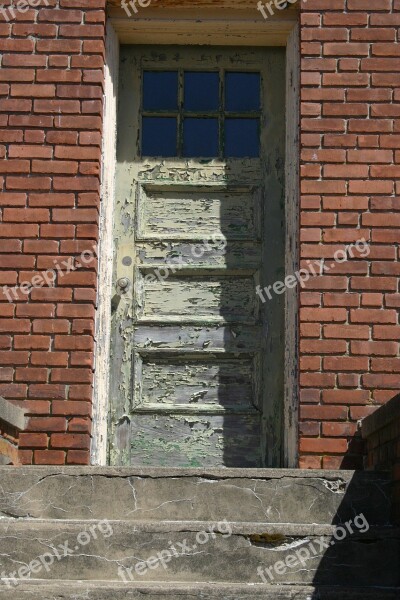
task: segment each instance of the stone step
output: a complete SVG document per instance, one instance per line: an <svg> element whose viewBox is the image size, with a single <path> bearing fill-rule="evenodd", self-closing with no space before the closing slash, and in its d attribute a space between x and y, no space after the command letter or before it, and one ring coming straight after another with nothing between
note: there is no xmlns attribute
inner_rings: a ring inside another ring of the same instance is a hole
<svg viewBox="0 0 400 600"><path fill-rule="evenodd" d="M9 596L14 600L196 600L250 600L254 598L261 600L398 600L400 596L400 588L392 589L338 588L295 586L242 585L238 584L229 585L191 584L131 584L128 588L125 584L98 582L57 581L44 583L35 581L21 584L12 590L12 597L10 593L10 589L0 584L0 600L8 600Z"/></svg>
<svg viewBox="0 0 400 600"><path fill-rule="evenodd" d="M122 519L131 521L150 520L201 520L273 523L337 523L344 522L360 513L364 514L370 524L387 525L390 519L389 482L387 474L347 471L322 471L278 469L151 469L79 467L28 467L20 468L0 467L0 516L62 519Z"/></svg>
<svg viewBox="0 0 400 600"><path fill-rule="evenodd" d="M216 583L324 585L400 587L400 530L395 528L367 528L367 524L356 526L356 522L337 528L328 525L288 524L183 522L77 521L46 521L26 519L5 519L0 522L0 578L5 579L33 577L37 579L93 580L124 581L127 586L144 582Z"/></svg>

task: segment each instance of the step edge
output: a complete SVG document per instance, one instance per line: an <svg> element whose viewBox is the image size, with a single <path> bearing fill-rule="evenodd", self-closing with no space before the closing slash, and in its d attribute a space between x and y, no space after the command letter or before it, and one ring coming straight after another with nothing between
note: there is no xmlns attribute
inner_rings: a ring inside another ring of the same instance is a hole
<svg viewBox="0 0 400 600"><path fill-rule="evenodd" d="M142 532L147 533L188 533L208 530L221 524L230 526L233 535L251 535L266 529L271 533L281 533L289 536L330 535L344 525L340 523L335 524L299 523L290 522L286 523L230 521L226 520L217 522L212 520L202 521L172 521L140 520L136 521L103 519L88 520L84 519L71 520L18 518L0 518L0 535L6 534L10 531L41 530L51 529L75 532L93 524L105 522L113 527L120 528L122 533L129 531L136 533ZM400 538L400 526L390 524L386 525L371 525L366 532L356 531L350 533L343 539L376 538L392 536Z"/></svg>
<svg viewBox="0 0 400 600"><path fill-rule="evenodd" d="M44 466L24 466L18 467L0 466L0 476L8 473L15 472L19 475L27 474L40 476L44 475L48 477L57 475L64 476L98 476L122 478L132 477L149 478L182 478L199 477L222 480L229 479L281 479L285 477L290 478L344 479L350 481L354 475L361 475L368 479L388 478L391 473L384 471L342 470L278 469L209 468L161 468L119 467L77 466L60 467Z"/></svg>

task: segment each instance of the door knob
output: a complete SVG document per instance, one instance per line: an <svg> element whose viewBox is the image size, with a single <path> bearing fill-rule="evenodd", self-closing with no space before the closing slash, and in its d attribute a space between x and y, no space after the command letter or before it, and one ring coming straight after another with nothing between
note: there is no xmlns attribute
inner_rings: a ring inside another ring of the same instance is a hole
<svg viewBox="0 0 400 600"><path fill-rule="evenodd" d="M130 285L130 281L127 277L123 277L117 280L117 287L123 292L127 291Z"/></svg>

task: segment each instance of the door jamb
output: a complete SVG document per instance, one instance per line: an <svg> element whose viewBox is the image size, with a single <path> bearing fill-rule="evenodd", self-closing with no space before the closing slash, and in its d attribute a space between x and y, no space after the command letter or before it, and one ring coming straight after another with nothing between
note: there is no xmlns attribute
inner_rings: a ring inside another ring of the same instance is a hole
<svg viewBox="0 0 400 600"><path fill-rule="evenodd" d="M107 466L108 439L110 356L111 324L110 313L112 290L113 252L113 216L115 197L117 107L119 63L119 49L120 41L110 18L107 24L104 101L102 163L101 209L100 222L98 296L98 306L96 320L96 339L91 458L91 465ZM286 253L285 262L287 275L295 273L299 267L299 114L300 74L299 25L296 21L286 41L287 80L286 87L286 156L285 175ZM282 468L298 468L298 409L299 403L298 380L298 289L286 289L285 300L285 371ZM274 45L269 42L266 34L265 46ZM152 44L161 42L154 39L152 31ZM227 37L224 45L232 45ZM222 45L223 41L219 36L217 43ZM174 20L179 17L175 9Z"/></svg>

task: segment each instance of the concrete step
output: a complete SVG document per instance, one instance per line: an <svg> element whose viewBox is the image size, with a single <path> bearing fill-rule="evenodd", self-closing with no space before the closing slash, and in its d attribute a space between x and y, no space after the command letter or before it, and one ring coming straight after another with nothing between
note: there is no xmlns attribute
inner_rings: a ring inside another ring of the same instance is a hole
<svg viewBox="0 0 400 600"><path fill-rule="evenodd" d="M337 528L328 525L294 524L275 524L184 521L180 522L80 521L47 521L24 519L5 519L0 522L0 575L1 579L28 578L60 580L125 581L127 586L144 582L217 583L322 585L400 587L400 530L395 528L378 528L356 527L355 523Z"/></svg>
<svg viewBox="0 0 400 600"><path fill-rule="evenodd" d="M225 585L199 584L195 585L163 584L131 584L128 588L125 584L99 582L95 583L68 581L44 582L32 582L21 584L10 593L10 589L0 584L0 600L7 600L10 596L14 600L195 600L250 600L254 598L258 600L398 600L400 596L400 589L334 588L318 587L292 586L240 585L239 584Z"/></svg>
<svg viewBox="0 0 400 600"><path fill-rule="evenodd" d="M389 482L386 474L346 471L324 471L268 469L151 469L79 467L28 467L20 468L0 467L0 516L62 519L102 519L138 521L143 520L200 520L271 523L338 523L346 521L360 513L364 514L370 524L387 525L390 519Z"/></svg>

